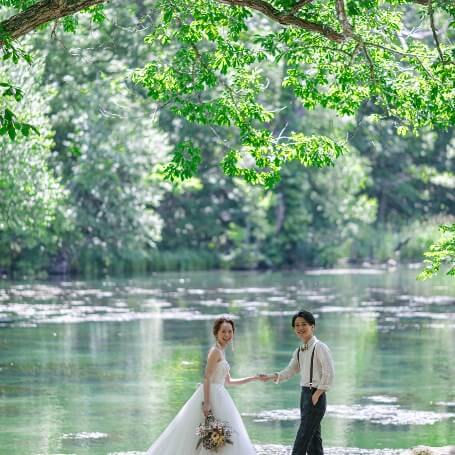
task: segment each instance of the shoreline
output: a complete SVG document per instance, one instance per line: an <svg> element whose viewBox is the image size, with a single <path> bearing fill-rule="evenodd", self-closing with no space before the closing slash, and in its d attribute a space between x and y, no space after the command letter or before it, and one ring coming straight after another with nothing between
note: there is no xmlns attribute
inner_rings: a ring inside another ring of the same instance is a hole
<svg viewBox="0 0 455 455"><path fill-rule="evenodd" d="M419 446L409 449L389 449L385 448L381 449L372 449L350 448L333 447L324 449L325 455L455 455L455 446L434 447L424 446ZM257 455L290 455L291 453L292 447L278 444L266 444L262 445L256 444L254 446L257 452ZM146 452L136 451L129 451L127 452L118 452L110 453L107 455L146 455Z"/></svg>
<svg viewBox="0 0 455 455"><path fill-rule="evenodd" d="M291 266L261 267L224 267L220 264L207 267L182 268L178 265L170 268L153 268L123 269L119 271L100 268L95 269L90 273L68 269L57 270L44 268L35 270L28 270L20 272L9 270L0 267L0 281L9 282L29 280L44 281L57 281L68 280L73 281L89 279L97 279L126 277L130 278L139 277L149 277L157 274L176 273L221 272L255 272L259 273L297 271L310 275L323 275L354 274L375 274L395 271L399 268L413 270L423 270L425 265L423 261L409 259L400 261L390 258L382 261L372 259L368 260L354 261L341 260L334 264L327 266L298 264Z"/></svg>
<svg viewBox="0 0 455 455"><path fill-rule="evenodd" d="M334 447L325 449L324 451L326 455L455 455L455 446L434 447L424 446L419 446L409 449L370 449ZM292 447L275 444L269 444L267 445L254 445L257 451L257 455L290 455Z"/></svg>

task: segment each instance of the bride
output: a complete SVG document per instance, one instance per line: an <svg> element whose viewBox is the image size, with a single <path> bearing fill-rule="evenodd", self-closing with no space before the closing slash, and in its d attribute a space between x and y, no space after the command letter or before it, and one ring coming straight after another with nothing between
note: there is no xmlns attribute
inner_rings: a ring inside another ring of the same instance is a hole
<svg viewBox="0 0 455 455"><path fill-rule="evenodd" d="M177 415L149 449L146 455L201 455L210 453L201 446L197 450L198 437L196 433L196 428L211 411L217 420L224 421L230 425L233 431L232 437L233 445L227 444L216 453L220 455L255 455L256 452L250 440L238 411L232 399L224 386L245 384L254 381L264 379L259 375L236 379L231 378L229 371L230 367L225 357L225 349L233 340L235 328L234 321L228 316L221 316L214 321L213 332L215 339L215 344L209 351L204 381L181 409Z"/></svg>

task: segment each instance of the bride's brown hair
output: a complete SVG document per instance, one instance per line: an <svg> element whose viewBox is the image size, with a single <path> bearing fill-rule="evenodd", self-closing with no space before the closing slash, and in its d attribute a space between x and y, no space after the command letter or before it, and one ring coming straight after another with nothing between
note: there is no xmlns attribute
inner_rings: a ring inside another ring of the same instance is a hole
<svg viewBox="0 0 455 455"><path fill-rule="evenodd" d="M222 324L226 322L227 323L231 324L233 332L235 332L235 327L233 319L232 320L229 316L223 315L225 316L220 316L215 319L213 326L213 333L216 338Z"/></svg>

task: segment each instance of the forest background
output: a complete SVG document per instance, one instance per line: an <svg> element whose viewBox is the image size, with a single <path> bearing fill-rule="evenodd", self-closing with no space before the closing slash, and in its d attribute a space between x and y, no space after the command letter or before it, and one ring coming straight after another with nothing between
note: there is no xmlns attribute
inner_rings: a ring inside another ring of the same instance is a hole
<svg viewBox="0 0 455 455"><path fill-rule="evenodd" d="M265 82L260 96L264 105L279 106L267 128L285 137L287 130L327 136L343 142L347 151L331 166L319 168L292 161L282 164L280 180L271 185L253 185L243 177L226 175L220 165L226 153L226 140L212 124L194 124L164 103L154 102L145 88L132 82L131 73L150 58L151 48L143 41L163 20L156 2L145 0L124 1L113 0L104 8L68 17L21 40L22 50L34 49L33 60L11 63L15 56L4 49L4 60L0 67L0 81L13 81L22 89L14 104L14 115L23 122L22 135L5 126L0 137L0 273L5 276L45 276L49 274L75 273L89 276L171 270L283 268L422 261L423 254L438 237L438 225L455 223L455 128L422 127L412 133L392 116L382 115L374 100L363 102L355 114L344 115L327 108L303 106L286 82L289 78L287 57L262 65ZM189 140L203 155L196 174L185 180L167 181L165 164L173 159L175 147ZM434 43L434 36L420 10L413 5L404 5L404 24L421 42ZM442 10L435 14L440 42L450 43L455 34L453 18ZM251 36L266 28L280 27L257 15L249 21ZM1 96L2 122L7 125L10 99ZM9 6L0 1L0 20L8 17ZM2 82L5 94L13 85ZM35 134L28 124L37 128L40 134ZM167 59L164 46L162 58Z"/></svg>

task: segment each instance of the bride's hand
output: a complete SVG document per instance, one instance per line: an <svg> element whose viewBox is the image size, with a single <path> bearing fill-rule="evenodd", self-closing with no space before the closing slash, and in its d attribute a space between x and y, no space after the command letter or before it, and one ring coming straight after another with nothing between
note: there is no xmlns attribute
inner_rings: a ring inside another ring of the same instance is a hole
<svg viewBox="0 0 455 455"><path fill-rule="evenodd" d="M202 405L202 410L205 417L207 417L211 410L211 407L209 403L207 403L207 404L203 402Z"/></svg>
<svg viewBox="0 0 455 455"><path fill-rule="evenodd" d="M272 377L272 376L262 373L257 375L257 379L263 382L266 382L273 378Z"/></svg>

